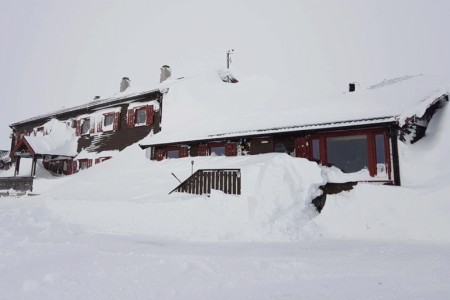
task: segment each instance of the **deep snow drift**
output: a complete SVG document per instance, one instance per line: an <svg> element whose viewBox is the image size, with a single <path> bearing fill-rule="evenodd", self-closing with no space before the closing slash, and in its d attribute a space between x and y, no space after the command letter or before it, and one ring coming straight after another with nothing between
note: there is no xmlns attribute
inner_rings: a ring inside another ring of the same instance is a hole
<svg viewBox="0 0 450 300"><path fill-rule="evenodd" d="M298 240L315 233L305 228L309 222L317 213L310 201L320 194L319 186L325 182L321 169L315 163L302 159L296 159L287 155L271 154L256 156L228 158L214 157L189 158L157 162L146 159L138 148L125 150L112 160L69 177L57 179L36 179L34 191L43 195L31 198L33 203L40 203L40 209L48 210L48 215L41 216L37 213L36 218L52 218L65 223L76 224L97 232L123 234L143 234L190 240ZM214 191L209 197L175 193L167 195L178 183L171 174L172 172L181 179L187 178L191 171L191 159L195 162L195 168L241 168L242 180L242 196L227 195L219 191Z"/></svg>
<svg viewBox="0 0 450 300"><path fill-rule="evenodd" d="M0 197L0 299L283 299L447 299L450 292L448 281L450 266L449 171L447 130L450 126L450 111L447 104L431 121L425 138L413 145L401 145L402 187L359 184L351 191L328 197L323 212L319 215L309 201L319 193L318 186L325 182L329 173L312 162L279 154L229 158L217 157L189 158L158 162L148 161L136 145L122 152L113 159L69 177L53 177L40 167L34 189L40 196ZM194 168L242 168L242 196L233 196L214 191L210 197L168 193L179 183L171 176L172 171L181 179L187 178L191 171L191 160L195 161Z"/></svg>
<svg viewBox="0 0 450 300"><path fill-rule="evenodd" d="M440 242L450 242L450 197L450 163L448 159L449 142L447 137L450 126L450 110L447 104L443 109L437 111L429 125L425 138L412 145L399 143L401 153L400 154L402 187L382 186L366 184L358 184L354 190L337 195L329 196L325 207L322 212L313 222L321 228L320 232L325 236L333 238L366 239L403 239L422 240Z"/></svg>
<svg viewBox="0 0 450 300"><path fill-rule="evenodd" d="M218 157L202 157L166 160L158 162L147 160L138 146L133 146L116 155L113 159L71 176L58 178L50 176L40 167L34 189L40 196L20 198L20 202L28 203L37 209L27 209L27 213L40 222L52 222L75 225L91 232L123 234L139 234L194 241L291 241L324 238L421 240L443 242L450 242L450 220L447 216L450 210L449 191L450 166L446 158L448 146L445 128L450 128L450 110L446 106L435 115L430 124L425 138L413 145L400 144L401 158L402 187L362 184L358 184L354 190L336 195L328 196L326 206L319 216L310 202L321 193L318 187L327 181L327 174L333 174L333 180L340 175L321 168L315 163L281 154L271 154L230 158ZM178 183L171 173L183 180L190 175L192 159L195 169L208 168L242 168L242 196L226 195L217 191L212 193L210 197L175 193L167 195Z"/></svg>

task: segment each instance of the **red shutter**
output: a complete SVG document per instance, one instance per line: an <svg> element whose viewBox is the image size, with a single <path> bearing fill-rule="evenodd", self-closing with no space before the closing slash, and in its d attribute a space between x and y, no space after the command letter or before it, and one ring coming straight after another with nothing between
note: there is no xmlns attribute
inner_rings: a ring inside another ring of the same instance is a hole
<svg viewBox="0 0 450 300"><path fill-rule="evenodd" d="M103 118L104 117L100 118L100 122L98 123L97 124L97 132L101 132L103 131L102 128L103 122Z"/></svg>
<svg viewBox="0 0 450 300"><path fill-rule="evenodd" d="M207 156L207 152L208 148L207 145L199 145L198 155L201 156Z"/></svg>
<svg viewBox="0 0 450 300"><path fill-rule="evenodd" d="M77 171L77 161L73 160L67 160L67 175L75 174Z"/></svg>
<svg viewBox="0 0 450 300"><path fill-rule="evenodd" d="M96 164L100 163L100 159L98 158L95 159L95 164Z"/></svg>
<svg viewBox="0 0 450 300"><path fill-rule="evenodd" d="M309 152L309 142L307 137L299 137L301 138L296 138L295 143L296 157L306 158L309 159L310 157Z"/></svg>
<svg viewBox="0 0 450 300"><path fill-rule="evenodd" d="M76 123L76 136L80 136L81 134L81 120L77 120Z"/></svg>
<svg viewBox="0 0 450 300"><path fill-rule="evenodd" d="M75 159L73 162L72 160L72 171L73 173L71 174L74 174L78 172L78 163Z"/></svg>
<svg viewBox="0 0 450 300"><path fill-rule="evenodd" d="M69 160L66 161L67 166L67 170L66 173L67 171L66 175L71 175L72 173L71 174L72 170L72 169L71 165L72 167L72 162Z"/></svg>
<svg viewBox="0 0 450 300"><path fill-rule="evenodd" d="M227 143L225 146L225 155L228 156L237 156L237 143Z"/></svg>
<svg viewBox="0 0 450 300"><path fill-rule="evenodd" d="M90 168L92 165L92 159L87 159L87 168Z"/></svg>
<svg viewBox="0 0 450 300"><path fill-rule="evenodd" d="M117 111L114 115L114 117L113 130L116 131L119 129L119 119L120 113L118 112Z"/></svg>
<svg viewBox="0 0 450 300"><path fill-rule="evenodd" d="M153 123L153 107L154 106L150 105L146 107L147 123L147 125L152 125Z"/></svg>
<svg viewBox="0 0 450 300"><path fill-rule="evenodd" d="M165 153L164 149L156 149L155 152L155 159L158 161L160 161L164 159Z"/></svg>
<svg viewBox="0 0 450 300"><path fill-rule="evenodd" d="M89 119L90 124L90 128L89 132L92 133L96 132L95 131L95 125L94 120Z"/></svg>
<svg viewBox="0 0 450 300"><path fill-rule="evenodd" d="M128 127L134 127L135 123L135 111L133 109L129 109L127 115L127 119Z"/></svg>
<svg viewBox="0 0 450 300"><path fill-rule="evenodd" d="M179 149L179 157L181 158L190 156L188 154L188 147L186 146L180 146Z"/></svg>

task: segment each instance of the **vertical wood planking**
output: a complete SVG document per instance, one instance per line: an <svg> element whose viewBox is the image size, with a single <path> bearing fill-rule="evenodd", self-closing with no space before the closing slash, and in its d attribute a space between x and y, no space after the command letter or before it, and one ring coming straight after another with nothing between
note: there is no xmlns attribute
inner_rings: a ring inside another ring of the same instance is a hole
<svg viewBox="0 0 450 300"><path fill-rule="evenodd" d="M237 194L240 195L241 193L241 174L239 170L237 174L238 174L237 178L238 176L237 180L238 178L237 189Z"/></svg>
<svg viewBox="0 0 450 300"><path fill-rule="evenodd" d="M208 169L206 170L199 170L177 187L174 191L201 195L204 194L210 195L212 189L220 190L227 194L233 194L237 195L241 194L241 174L239 169Z"/></svg>

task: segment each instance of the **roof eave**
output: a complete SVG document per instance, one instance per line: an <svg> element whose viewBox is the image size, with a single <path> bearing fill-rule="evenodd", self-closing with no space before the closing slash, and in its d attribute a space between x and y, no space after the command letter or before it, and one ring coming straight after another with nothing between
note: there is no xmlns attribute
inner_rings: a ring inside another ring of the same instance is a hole
<svg viewBox="0 0 450 300"><path fill-rule="evenodd" d="M37 121L41 120L50 119L48 118L59 116L67 113L79 111L86 109L93 109L100 108L105 106L109 106L128 101L132 101L151 94L161 92L159 89L152 90L136 94L129 95L122 97L117 98L113 97L97 101L97 103L89 103L65 109L60 110L50 113L44 114L40 116L29 118L19 122L14 123L9 125L10 128L13 129L18 126Z"/></svg>
<svg viewBox="0 0 450 300"><path fill-rule="evenodd" d="M300 126L284 127L260 130L251 130L234 134L232 133L228 134L226 133L213 135L209 135L204 138L166 142L159 143L139 144L139 147L144 150L150 147L161 146L165 146L179 144L188 144L202 142L209 142L224 139L232 139L254 137L262 137L262 136L292 133L309 132L319 130L323 130L344 129L365 127L372 126L382 126L397 125L396 117L392 116L387 117L377 118L385 121L353 125L348 124L351 122L362 121L360 120L341 122L346 125L341 126L335 126L319 127L326 124L321 124ZM333 123L325 123L330 125ZM317 126L316 129L312 127Z"/></svg>

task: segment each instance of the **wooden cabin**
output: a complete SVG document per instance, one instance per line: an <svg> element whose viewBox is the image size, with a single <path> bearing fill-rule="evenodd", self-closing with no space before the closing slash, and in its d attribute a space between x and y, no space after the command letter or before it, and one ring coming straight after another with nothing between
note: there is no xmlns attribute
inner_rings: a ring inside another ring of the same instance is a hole
<svg viewBox="0 0 450 300"><path fill-rule="evenodd" d="M404 97L396 96L391 98L399 102L389 106L391 99L377 99L378 94L385 95L398 83L403 84L408 81L423 80L419 77L407 76L388 82L384 82L378 86L369 87L365 92L357 95L354 84L349 86L349 90L341 95L339 105L343 113L327 109L327 102L317 103L305 101L299 104L298 117L289 112L286 116L294 116L293 121L287 119L283 125L282 112L273 113L274 108L269 106L267 116L275 118L280 115L276 120L266 119L267 127L261 127L261 122L253 124L248 116L254 113L250 110L246 113L239 110L239 103L250 100L248 95L245 99L216 99L219 113L210 118L204 110L198 115L192 107L202 106L198 93L191 97L196 103L185 105L185 111L192 111L192 115L179 122L180 128L166 124L160 134L146 138L140 145L142 149L151 149L151 159L159 161L165 159L204 156L231 156L254 155L274 152L285 153L292 156L315 161L321 165L338 168L341 172L354 175L352 181L371 181L401 185L398 143L403 142L415 143L425 135L426 128L434 113L448 101L448 96L445 91L432 93L424 98L419 93L410 98L410 86L414 86L414 82L401 88L409 95ZM180 117L181 108L174 108L172 113L170 107L165 110L165 119L171 113ZM220 118L228 112L230 121L215 125ZM411 112L401 113L405 106L402 99L412 107ZM189 87L182 91L176 91L175 95L182 94L189 98ZM208 97L204 100L205 106L217 109L208 103L214 100ZM310 114L309 107L317 106L317 115ZM377 105L382 106L379 111L368 109ZM332 98L328 103L332 103L334 108L338 106ZM169 99L176 105L178 98ZM382 92L373 93L379 88ZM212 130L203 124L211 125ZM258 105L254 107L260 109Z"/></svg>

